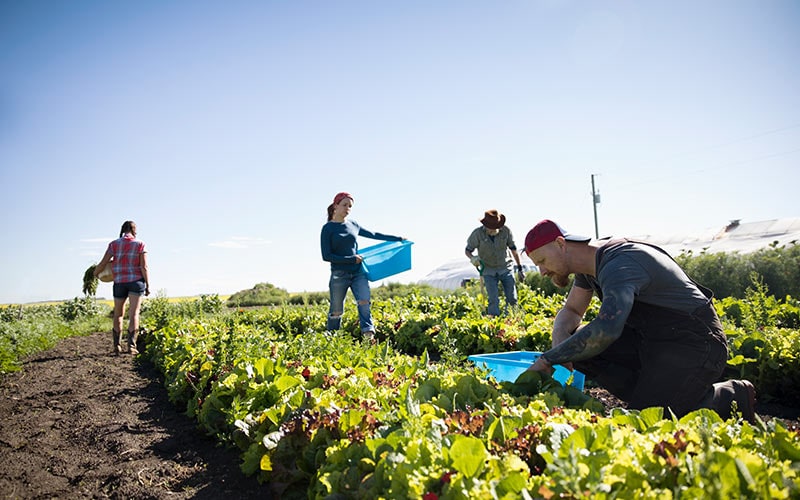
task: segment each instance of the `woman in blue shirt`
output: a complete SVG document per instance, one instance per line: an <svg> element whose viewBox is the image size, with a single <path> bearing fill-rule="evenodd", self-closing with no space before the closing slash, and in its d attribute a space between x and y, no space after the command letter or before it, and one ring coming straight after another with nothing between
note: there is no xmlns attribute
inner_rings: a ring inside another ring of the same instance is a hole
<svg viewBox="0 0 800 500"><path fill-rule="evenodd" d="M351 289L357 304L361 332L365 339L373 340L375 330L370 309L370 290L367 276L363 269L362 258L358 253L357 236L386 241L400 241L405 238L379 233L374 233L365 229L355 222L347 219L354 202L353 196L345 192L339 192L334 198L333 202L328 208L328 221L321 229L321 250L323 260L331 263L331 275L329 284L330 298L330 306L327 323L327 330L334 331L340 328L347 290Z"/></svg>

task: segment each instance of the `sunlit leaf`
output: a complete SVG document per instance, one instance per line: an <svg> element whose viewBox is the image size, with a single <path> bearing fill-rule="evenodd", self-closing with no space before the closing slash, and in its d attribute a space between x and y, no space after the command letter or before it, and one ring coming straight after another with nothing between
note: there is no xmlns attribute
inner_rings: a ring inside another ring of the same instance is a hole
<svg viewBox="0 0 800 500"><path fill-rule="evenodd" d="M457 436L450 449L450 455L453 461L453 467L467 477L475 477L483 468L485 460L488 458L488 453L482 441L476 438L467 436Z"/></svg>

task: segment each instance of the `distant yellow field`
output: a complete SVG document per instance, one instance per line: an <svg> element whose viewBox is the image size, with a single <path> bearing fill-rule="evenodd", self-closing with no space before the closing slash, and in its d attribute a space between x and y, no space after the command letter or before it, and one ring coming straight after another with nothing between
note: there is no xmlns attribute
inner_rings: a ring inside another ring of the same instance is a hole
<svg viewBox="0 0 800 500"><path fill-rule="evenodd" d="M12 303L0 304L0 307L18 306L21 305L24 307L47 305L58 305L63 303L65 301L42 301L40 302L36 302L20 304ZM175 303L200 299L200 296L187 296L185 297L167 297L168 302ZM98 298L96 302L113 307L113 299ZM222 302L225 302L229 299L230 295L220 295L219 297ZM145 300L150 300L156 297L151 295L150 297L145 298ZM72 299L64 299L68 301Z"/></svg>

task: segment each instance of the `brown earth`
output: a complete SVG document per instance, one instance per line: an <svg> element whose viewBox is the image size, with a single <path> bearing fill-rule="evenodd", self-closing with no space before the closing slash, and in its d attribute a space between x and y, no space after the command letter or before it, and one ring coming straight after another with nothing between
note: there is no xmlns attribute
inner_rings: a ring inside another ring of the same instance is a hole
<svg viewBox="0 0 800 500"><path fill-rule="evenodd" d="M150 363L126 355L110 356L110 336L104 333L66 339L52 349L33 356L25 362L22 372L5 375L0 380L0 498L98 498L161 499L272 498L269 488L240 473L238 453L218 446L215 441L198 430L193 420L184 415L168 399L158 373ZM758 404L757 411L763 419L781 418L791 428L798 429L800 410L773 405ZM602 389L593 388L589 392L609 407L620 403Z"/></svg>
<svg viewBox="0 0 800 500"><path fill-rule="evenodd" d="M198 430L195 423L170 402L158 374L150 363L133 359L130 355L110 356L111 341L108 332L66 339L50 350L33 356L25 362L22 371L5 375L0 382L0 498L103 498L154 499L271 498L268 488L240 473L238 453L224 448Z"/></svg>

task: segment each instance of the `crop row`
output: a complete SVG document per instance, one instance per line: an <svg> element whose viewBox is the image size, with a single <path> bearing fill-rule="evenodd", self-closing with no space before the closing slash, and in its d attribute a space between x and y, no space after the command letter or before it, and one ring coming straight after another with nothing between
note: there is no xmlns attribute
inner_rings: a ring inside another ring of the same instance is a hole
<svg viewBox="0 0 800 500"><path fill-rule="evenodd" d="M602 408L599 402L545 379L499 383L465 362L466 354L514 349L541 349L549 343L549 328L560 300L531 294L521 298L522 307L506 319L484 319L470 297L436 298L415 296L375 303L373 310L382 340L376 345L360 341L355 314L346 313L341 333L324 332L324 308L296 307L238 311L226 315L165 317L148 332L147 354L163 373L171 399L221 442L240 449L244 473L257 476L283 498L746 498L790 498L800 496L800 437L777 420L751 425L738 419L723 421L713 411L701 410L677 420L655 408L636 412ZM760 370L762 356L787 354L774 346L773 333L797 335L797 331L780 331L770 326L760 332L762 343L747 343L739 330L729 325L735 343L752 351L737 353L731 370Z"/></svg>

